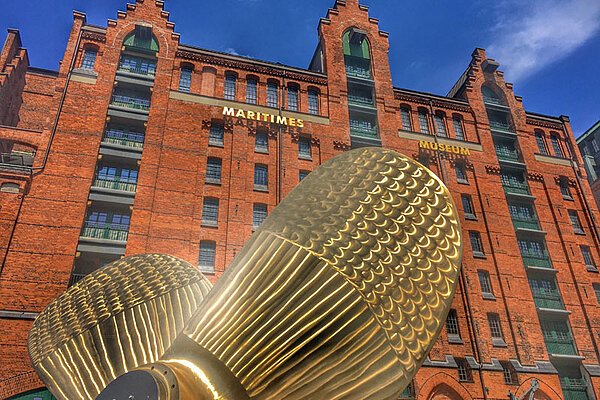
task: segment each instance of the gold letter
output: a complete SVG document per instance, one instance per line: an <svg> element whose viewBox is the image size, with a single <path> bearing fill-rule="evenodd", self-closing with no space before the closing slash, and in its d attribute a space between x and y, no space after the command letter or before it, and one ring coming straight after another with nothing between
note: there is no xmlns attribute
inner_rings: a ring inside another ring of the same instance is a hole
<svg viewBox="0 0 600 400"><path fill-rule="evenodd" d="M304 127L304 121L300 119L299 119L295 122L297 123L297 127L301 128Z"/></svg>
<svg viewBox="0 0 600 400"><path fill-rule="evenodd" d="M238 109L238 110L235 116L238 117L242 118L246 118L243 110L242 109Z"/></svg>
<svg viewBox="0 0 600 400"><path fill-rule="evenodd" d="M419 146L420 148L429 149L429 142L421 140L419 142Z"/></svg>
<svg viewBox="0 0 600 400"><path fill-rule="evenodd" d="M277 116L277 122L275 123L282 125L287 125L287 118L285 117Z"/></svg>
<svg viewBox="0 0 600 400"><path fill-rule="evenodd" d="M234 115L234 111L236 111L232 108L227 107L225 106L223 110L223 115L235 116Z"/></svg>
<svg viewBox="0 0 600 400"><path fill-rule="evenodd" d="M292 126L296 126L296 122L295 118L291 118L290 116L289 121L289 125Z"/></svg>
<svg viewBox="0 0 600 400"><path fill-rule="evenodd" d="M255 119L255 112L251 111L247 111L247 118L250 119Z"/></svg>
<svg viewBox="0 0 600 400"><path fill-rule="evenodd" d="M460 155L461 154L466 155L470 155L470 152L468 148L463 148L461 147Z"/></svg>

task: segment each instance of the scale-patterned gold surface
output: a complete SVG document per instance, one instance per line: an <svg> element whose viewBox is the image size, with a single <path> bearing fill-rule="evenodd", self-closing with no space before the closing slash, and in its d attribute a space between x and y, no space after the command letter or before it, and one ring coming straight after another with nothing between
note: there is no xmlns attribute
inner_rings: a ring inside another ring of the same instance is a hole
<svg viewBox="0 0 600 400"><path fill-rule="evenodd" d="M175 257L156 254L147 254L123 258L92 273L70 288L40 313L29 333L28 347L31 360L39 376L57 398L69 400L82 399L94 399L102 389L118 376L141 365L156 361L170 345L211 287L207 279L192 265Z"/></svg>
<svg viewBox="0 0 600 400"><path fill-rule="evenodd" d="M162 360L185 371L182 375L202 376L210 382L215 398L227 399L226 390L211 380L209 368L203 368L203 358L194 356L194 345L210 353L232 372L251 399L390 399L403 390L427 356L445 321L457 283L461 259L461 235L456 209L448 190L434 174L419 164L395 152L383 149L362 148L339 155L318 168L300 183L268 217L237 256L183 330L190 340L177 340Z"/></svg>

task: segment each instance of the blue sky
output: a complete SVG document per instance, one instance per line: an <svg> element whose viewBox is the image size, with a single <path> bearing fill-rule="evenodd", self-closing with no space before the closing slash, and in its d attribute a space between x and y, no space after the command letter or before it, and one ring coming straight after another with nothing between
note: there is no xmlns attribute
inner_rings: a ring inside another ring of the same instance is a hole
<svg viewBox="0 0 600 400"><path fill-rule="evenodd" d="M500 62L506 81L514 83L515 94L522 96L526 110L551 115L569 115L576 137L582 133L600 118L600 2L596 0L458 0L450 1L427 0L362 0L361 4L369 6L370 16L379 19L380 29L390 33L390 61L394 86L445 95L467 66L474 47L486 47L488 55ZM165 7L181 36L181 43L306 68L317 44L317 24L335 0L241 0L197 1L165 0ZM105 26L108 18L115 19L117 10L124 10L126 0L28 0L5 2L0 20L0 42L4 41L7 27L20 29L24 45L28 50L32 66L57 70L72 23L72 9L87 13L88 23Z"/></svg>

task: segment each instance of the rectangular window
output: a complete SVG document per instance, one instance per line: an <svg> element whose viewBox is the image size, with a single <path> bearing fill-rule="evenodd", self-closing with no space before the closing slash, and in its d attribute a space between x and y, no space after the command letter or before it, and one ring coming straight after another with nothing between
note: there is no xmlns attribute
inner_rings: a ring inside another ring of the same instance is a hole
<svg viewBox="0 0 600 400"><path fill-rule="evenodd" d="M86 49L83 56L81 67L83 69L93 70L95 63L97 55L97 51L90 49Z"/></svg>
<svg viewBox="0 0 600 400"><path fill-rule="evenodd" d="M457 117L453 117L453 123L455 134L456 139L461 140L465 140L465 138L461 119Z"/></svg>
<svg viewBox="0 0 600 400"><path fill-rule="evenodd" d="M488 313L487 318L488 316L488 321L492 338L503 339L505 339L504 338L500 323L499 316L498 314Z"/></svg>
<svg viewBox="0 0 600 400"><path fill-rule="evenodd" d="M319 115L319 96L318 92L313 90L309 90L308 93L308 110L309 114Z"/></svg>
<svg viewBox="0 0 600 400"><path fill-rule="evenodd" d="M206 197L203 202L202 225L217 226L218 222L218 217L219 199Z"/></svg>
<svg viewBox="0 0 600 400"><path fill-rule="evenodd" d="M590 247L581 245L580 247L583 258L585 263L587 267L594 269L596 269L596 266L590 250Z"/></svg>
<svg viewBox="0 0 600 400"><path fill-rule="evenodd" d="M420 127L420 132L425 134L429 134L428 119L427 113L425 111L419 110L418 114L418 118Z"/></svg>
<svg viewBox="0 0 600 400"><path fill-rule="evenodd" d="M224 99L229 100L235 100L236 90L236 76L232 74L227 74L225 77L224 98Z"/></svg>
<svg viewBox="0 0 600 400"><path fill-rule="evenodd" d="M192 71L191 69L183 67L184 68L181 68L179 84L179 91L188 92L189 92L191 87Z"/></svg>
<svg viewBox="0 0 600 400"><path fill-rule="evenodd" d="M543 135L539 132L536 132L535 135L537 145L539 153L539 154L546 155L548 154Z"/></svg>
<svg viewBox="0 0 600 400"><path fill-rule="evenodd" d="M486 271L482 270L478 271L478 276L480 284L481 289L483 294L488 294L493 295L489 273Z"/></svg>
<svg viewBox="0 0 600 400"><path fill-rule="evenodd" d="M594 152L596 152L600 151L600 148L596 139L594 139L596 138L592 139L591 144L592 142L592 146L594 150Z"/></svg>
<svg viewBox="0 0 600 400"><path fill-rule="evenodd" d="M223 141L224 129L223 124L222 124L218 122L212 122L211 124L209 136L209 145L217 146L222 147L223 145Z"/></svg>
<svg viewBox="0 0 600 400"><path fill-rule="evenodd" d="M597 301L599 304L600 306L600 284L595 283L594 282L593 287Z"/></svg>
<svg viewBox="0 0 600 400"><path fill-rule="evenodd" d="M560 142L557 136L555 135L551 135L551 141L554 152L556 157L564 157L561 146L560 147Z"/></svg>
<svg viewBox="0 0 600 400"><path fill-rule="evenodd" d="M570 219L571 224L575 233L580 234L584 234L578 215L577 211L573 210L568 210L568 214Z"/></svg>
<svg viewBox="0 0 600 400"><path fill-rule="evenodd" d="M221 159L217 158L208 158L207 162L206 183L212 183L221 184Z"/></svg>
<svg viewBox="0 0 600 400"><path fill-rule="evenodd" d="M255 141L255 152L264 153L268 153L268 136L266 132L262 131L258 131L256 132Z"/></svg>
<svg viewBox="0 0 600 400"><path fill-rule="evenodd" d="M246 84L246 102L250 104L256 104L257 102L257 80L252 78L248 78Z"/></svg>
<svg viewBox="0 0 600 400"><path fill-rule="evenodd" d="M298 111L298 89L297 87L291 86L292 87L288 87L288 110L294 111Z"/></svg>
<svg viewBox="0 0 600 400"><path fill-rule="evenodd" d="M402 129L406 131L412 131L412 127L410 117L410 110L407 108L403 107L400 111L402 124Z"/></svg>
<svg viewBox="0 0 600 400"><path fill-rule="evenodd" d="M531 240L518 240L519 247L521 252L521 255L525 257L532 257L540 259L547 259L548 257L546 253L544 242L540 242Z"/></svg>
<svg viewBox="0 0 600 400"><path fill-rule="evenodd" d="M267 216L267 208L266 204L255 203L253 207L253 230L256 230L262 223L266 218Z"/></svg>
<svg viewBox="0 0 600 400"><path fill-rule="evenodd" d="M469 382L473 381L472 373L472 369L464 358L455 358L456 363L458 368L458 371L459 381L465 382Z"/></svg>
<svg viewBox="0 0 600 400"><path fill-rule="evenodd" d="M216 246L215 242L211 241L201 241L200 246L198 264L199 268L202 272L209 273L214 273L215 261Z"/></svg>
<svg viewBox="0 0 600 400"><path fill-rule="evenodd" d="M299 158L311 160L311 150L310 139L306 137L300 137L298 142L299 146Z"/></svg>
<svg viewBox="0 0 600 400"><path fill-rule="evenodd" d="M503 375L505 384L510 385L517 385L518 383L518 378L516 372L514 368L510 362L502 361L501 360L501 364L503 371Z"/></svg>
<svg viewBox="0 0 600 400"><path fill-rule="evenodd" d="M444 116L436 113L434 117L436 125L437 133L440 136L446 137L447 135L445 123L444 118Z"/></svg>
<svg viewBox="0 0 600 400"><path fill-rule="evenodd" d="M483 247L481 239L480 234L479 232L471 231L469 233L470 241L472 248L473 253L476 255L480 255L480 256L484 255Z"/></svg>
<svg viewBox="0 0 600 400"><path fill-rule="evenodd" d="M275 108L279 107L278 102L278 84L277 84L273 82L268 82L267 89L267 106L270 107Z"/></svg>
<svg viewBox="0 0 600 400"><path fill-rule="evenodd" d="M569 200L573 200L570 189L567 182L561 181L559 184L559 185L563 199Z"/></svg>
<svg viewBox="0 0 600 400"><path fill-rule="evenodd" d="M254 189L263 191L268 190L268 181L267 166L262 164L256 164L254 172Z"/></svg>
<svg viewBox="0 0 600 400"><path fill-rule="evenodd" d="M461 163L456 163L455 165L455 169L457 178L457 182L462 183L468 183L468 177L467 177L465 165Z"/></svg>
<svg viewBox="0 0 600 400"><path fill-rule="evenodd" d="M308 171L300 170L299 173L299 182L301 182L310 172Z"/></svg>
<svg viewBox="0 0 600 400"><path fill-rule="evenodd" d="M463 207L466 217L468 217L472 219L475 218L474 207L473 209L472 199L470 195L462 194L461 197Z"/></svg>
<svg viewBox="0 0 600 400"><path fill-rule="evenodd" d="M459 328L457 315L456 311L457 310L451 309L448 314L446 322L446 328L448 336L451 336L460 337L460 332Z"/></svg>

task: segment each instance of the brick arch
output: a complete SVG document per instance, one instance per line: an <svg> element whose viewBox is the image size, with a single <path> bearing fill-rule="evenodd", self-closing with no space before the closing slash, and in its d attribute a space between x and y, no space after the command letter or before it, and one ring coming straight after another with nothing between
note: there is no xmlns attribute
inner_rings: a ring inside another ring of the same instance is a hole
<svg viewBox="0 0 600 400"><path fill-rule="evenodd" d="M534 400L559 400L563 399L562 393L557 392L552 386L544 381L538 377L539 389L535 393ZM523 395L531 386L531 380L534 378L529 378L521 383L518 388L514 393L518 397Z"/></svg>
<svg viewBox="0 0 600 400"><path fill-rule="evenodd" d="M417 399L422 400L473 400L472 396L465 387L461 384L452 376L444 372L438 372L429 378L421 387L417 395Z"/></svg>

